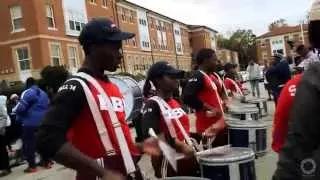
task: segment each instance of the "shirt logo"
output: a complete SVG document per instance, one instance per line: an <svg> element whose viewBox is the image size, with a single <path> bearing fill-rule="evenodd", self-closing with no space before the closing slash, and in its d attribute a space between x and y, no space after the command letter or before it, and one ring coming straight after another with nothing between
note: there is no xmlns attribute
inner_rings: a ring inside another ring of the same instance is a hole
<svg viewBox="0 0 320 180"><path fill-rule="evenodd" d="M116 112L124 112L124 100L118 97L110 97L110 98L112 105L112 109ZM106 100L102 95L98 95L98 97L100 105L100 110L103 111L107 111L109 108L109 106Z"/></svg>
<svg viewBox="0 0 320 180"><path fill-rule="evenodd" d="M75 91L77 87L78 86L67 84L62 86L58 89L58 93L59 92L63 90L68 90Z"/></svg>
<svg viewBox="0 0 320 180"><path fill-rule="evenodd" d="M290 94L290 96L294 97L296 93L296 85L291 85L290 87L289 85L288 91Z"/></svg>

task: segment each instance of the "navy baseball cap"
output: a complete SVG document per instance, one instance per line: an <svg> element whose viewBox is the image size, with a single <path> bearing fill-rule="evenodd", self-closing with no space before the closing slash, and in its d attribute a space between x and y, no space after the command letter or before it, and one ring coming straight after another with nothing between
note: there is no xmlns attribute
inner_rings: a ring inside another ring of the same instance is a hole
<svg viewBox="0 0 320 180"><path fill-rule="evenodd" d="M163 76L163 75L167 75L172 76L178 78L183 78L185 72L181 70L179 70L170 65L167 61L160 61L158 62L157 62L151 66L147 74L149 79L157 78Z"/></svg>
<svg viewBox="0 0 320 180"><path fill-rule="evenodd" d="M107 43L120 41L130 39L134 37L135 35L134 33L124 32L123 32L110 20L106 18L94 18L88 22L84 27L80 34L79 39L79 41L81 45L88 44Z"/></svg>

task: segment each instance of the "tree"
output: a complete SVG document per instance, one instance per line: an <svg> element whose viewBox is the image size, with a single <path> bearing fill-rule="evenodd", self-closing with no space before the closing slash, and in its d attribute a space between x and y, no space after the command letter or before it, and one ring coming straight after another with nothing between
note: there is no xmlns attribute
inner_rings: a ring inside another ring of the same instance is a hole
<svg viewBox="0 0 320 180"><path fill-rule="evenodd" d="M218 41L219 47L236 51L239 53L239 62L241 66L241 67L245 67L251 59L252 60L256 60L256 51L255 40L256 36L257 35L253 34L252 30L247 30L239 29L233 33L229 39L225 38L222 36L218 36Z"/></svg>
<svg viewBox="0 0 320 180"><path fill-rule="evenodd" d="M277 20L273 22L269 25L269 31L273 30L275 28L286 26L288 25L286 20L281 18L282 19Z"/></svg>

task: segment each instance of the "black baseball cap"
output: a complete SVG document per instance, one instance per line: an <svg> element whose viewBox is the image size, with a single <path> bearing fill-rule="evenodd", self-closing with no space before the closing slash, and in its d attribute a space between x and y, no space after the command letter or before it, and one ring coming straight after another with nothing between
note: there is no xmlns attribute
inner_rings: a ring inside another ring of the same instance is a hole
<svg viewBox="0 0 320 180"><path fill-rule="evenodd" d="M149 79L152 79L160 77L164 75L167 75L172 76L178 78L183 78L185 72L181 70L179 70L170 65L167 61L159 61L152 65L149 70L147 75Z"/></svg>
<svg viewBox="0 0 320 180"><path fill-rule="evenodd" d="M90 44L107 43L120 41L129 39L134 38L135 34L127 32L123 32L110 20L106 18L94 18L88 22L84 27L80 34L79 39L80 44L82 45L86 44Z"/></svg>

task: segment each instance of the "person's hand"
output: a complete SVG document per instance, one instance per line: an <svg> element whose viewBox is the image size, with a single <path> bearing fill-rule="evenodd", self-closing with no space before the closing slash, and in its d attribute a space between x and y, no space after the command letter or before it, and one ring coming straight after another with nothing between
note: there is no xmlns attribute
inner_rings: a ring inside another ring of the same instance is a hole
<svg viewBox="0 0 320 180"><path fill-rule="evenodd" d="M214 125L211 126L205 130L204 134L202 134L206 137L210 137L209 138L215 137L218 133L218 128Z"/></svg>
<svg viewBox="0 0 320 180"><path fill-rule="evenodd" d="M204 107L206 116L210 118L215 117L220 117L222 114L221 110L215 108L207 104L204 104Z"/></svg>
<svg viewBox="0 0 320 180"><path fill-rule="evenodd" d="M147 139L143 142L142 147L142 152L147 154L151 156L160 156L162 154L160 149L159 146L159 140L153 137L151 137Z"/></svg>
<svg viewBox="0 0 320 180"><path fill-rule="evenodd" d="M187 157L192 157L196 154L195 153L194 149L190 146L186 144L184 144L181 149L181 152Z"/></svg>
<svg viewBox="0 0 320 180"><path fill-rule="evenodd" d="M115 171L109 170L107 171L105 171L104 176L103 174L102 180L126 180L126 177L124 176L120 173Z"/></svg>

